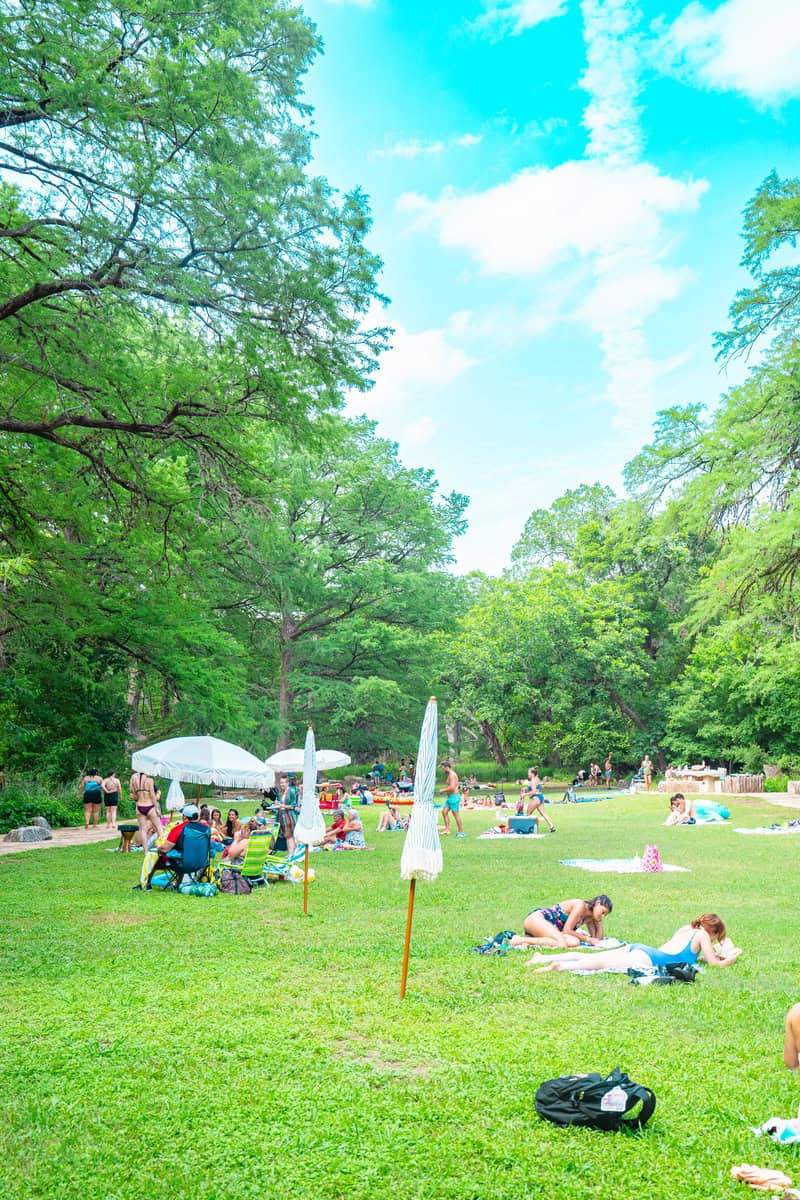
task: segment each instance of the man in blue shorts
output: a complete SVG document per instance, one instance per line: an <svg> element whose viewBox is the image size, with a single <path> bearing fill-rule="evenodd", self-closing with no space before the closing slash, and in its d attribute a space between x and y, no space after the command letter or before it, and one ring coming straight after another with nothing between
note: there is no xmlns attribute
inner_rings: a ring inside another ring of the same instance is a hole
<svg viewBox="0 0 800 1200"><path fill-rule="evenodd" d="M443 790L446 797L442 812L444 824L444 834L450 834L450 814L453 814L457 829L457 837L467 837L464 832L460 815L460 805L459 778L449 761L445 761L441 764L445 772L445 786Z"/></svg>

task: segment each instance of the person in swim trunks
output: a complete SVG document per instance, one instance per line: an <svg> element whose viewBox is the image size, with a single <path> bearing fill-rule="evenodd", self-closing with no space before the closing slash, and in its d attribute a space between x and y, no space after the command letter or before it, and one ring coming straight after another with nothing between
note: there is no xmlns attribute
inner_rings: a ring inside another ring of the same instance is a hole
<svg viewBox="0 0 800 1200"><path fill-rule="evenodd" d="M569 952L550 957L539 954L533 955L526 965L537 967L538 972L579 970L583 971L606 970L625 972L632 967L644 969L678 963L696 963L700 957L711 967L726 967L736 962L742 950L734 947L722 954L716 953L712 943L723 943L728 935L724 921L716 914L708 913L679 928L663 946L656 948L640 943L634 943L617 949L585 955L578 952Z"/></svg>
<svg viewBox="0 0 800 1200"><path fill-rule="evenodd" d="M441 764L445 772L445 786L443 790L446 797L442 811L445 834L450 834L450 815L453 815L457 829L457 837L463 838L467 836L464 832L460 814L460 803L459 778L449 761L445 761Z"/></svg>
<svg viewBox="0 0 800 1200"><path fill-rule="evenodd" d="M590 900L572 899L547 907L534 909L524 920L524 935L515 935L510 942L511 947L536 946L546 946L554 948L572 948L584 945L596 945L603 937L603 920L613 909L612 901L607 895L601 894Z"/></svg>

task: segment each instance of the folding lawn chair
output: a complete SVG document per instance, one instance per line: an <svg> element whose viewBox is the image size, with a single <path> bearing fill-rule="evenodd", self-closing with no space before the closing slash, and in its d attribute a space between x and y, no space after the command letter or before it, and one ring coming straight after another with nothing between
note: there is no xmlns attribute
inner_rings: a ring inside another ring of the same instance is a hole
<svg viewBox="0 0 800 1200"><path fill-rule="evenodd" d="M272 833L268 830L263 832L252 832L248 840L244 861L240 868L236 868L242 877L248 879L253 886L269 883L264 871L265 862L271 855Z"/></svg>
<svg viewBox="0 0 800 1200"><path fill-rule="evenodd" d="M170 876L174 887L178 888L187 876L193 882L200 882L210 869L210 851L211 831L208 826L199 822L189 822L180 833L175 850L160 854L154 865L146 886L150 887L153 874L160 870L166 871Z"/></svg>
<svg viewBox="0 0 800 1200"><path fill-rule="evenodd" d="M274 853L266 855L263 864L263 874L267 880L288 880L291 868L296 866L303 867L305 856L305 848L301 847L296 849L292 855Z"/></svg>

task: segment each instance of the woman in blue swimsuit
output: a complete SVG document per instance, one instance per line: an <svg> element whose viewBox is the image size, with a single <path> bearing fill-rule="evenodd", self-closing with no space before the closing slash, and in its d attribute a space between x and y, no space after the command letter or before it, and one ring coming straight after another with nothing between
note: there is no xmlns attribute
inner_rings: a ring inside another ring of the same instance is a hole
<svg viewBox="0 0 800 1200"><path fill-rule="evenodd" d="M727 936L725 923L715 914L707 913L678 929L662 947L656 948L640 943L633 943L618 949L593 954L567 953L552 957L534 955L526 964L537 967L539 971L601 970L624 971L631 967L645 969L680 962L694 963L701 957L709 966L722 967L733 965L741 952L738 948L720 956L713 948L712 942L723 943Z"/></svg>
<svg viewBox="0 0 800 1200"><path fill-rule="evenodd" d="M578 947L582 944L593 945L603 938L603 919L613 910L612 900L606 895L599 895L590 900L573 899L564 901L549 907L538 908L529 913L524 922L524 935L515 935L510 942L511 947L536 946L546 946L554 948L567 948Z"/></svg>

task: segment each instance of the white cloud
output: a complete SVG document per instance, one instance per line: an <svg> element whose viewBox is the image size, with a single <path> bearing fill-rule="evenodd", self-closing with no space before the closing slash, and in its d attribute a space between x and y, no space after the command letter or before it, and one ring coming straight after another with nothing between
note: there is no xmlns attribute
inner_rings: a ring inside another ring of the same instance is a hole
<svg viewBox="0 0 800 1200"><path fill-rule="evenodd" d="M565 14L567 10L567 0L498 0L487 4L484 11L470 26L478 32L485 30L498 36L506 34L517 35L532 27Z"/></svg>
<svg viewBox="0 0 800 1200"><path fill-rule="evenodd" d="M584 157L549 168L530 168L481 193L461 194L450 188L435 199L412 193L401 197L398 207L412 216L415 228L434 230L443 246L467 251L486 274L530 279L538 300L507 324L515 337L545 333L558 321L580 321L597 336L607 381L604 400L612 407L612 427L628 437L647 437L655 411L658 379L679 365L678 359L659 360L652 355L645 332L645 321L693 280L693 272L670 263L675 220L696 210L708 186L704 180L676 179L642 159L643 143L638 107L640 62L639 11L635 0L582 0L587 65L580 84L589 96L583 119L588 135ZM555 306L544 298L556 296L562 291Z"/></svg>
<svg viewBox="0 0 800 1200"><path fill-rule="evenodd" d="M425 415L408 424L401 430L399 438L405 452L414 451L428 444L438 431L438 426L430 415Z"/></svg>
<svg viewBox="0 0 800 1200"><path fill-rule="evenodd" d="M480 144L483 140L482 135L466 133L453 137L447 141L439 140L425 140L414 138L402 140L382 149L371 151L369 157L374 159L391 158L412 159L423 156L437 155L451 147L470 149Z"/></svg>
<svg viewBox="0 0 800 1200"><path fill-rule="evenodd" d="M586 154L614 162L634 162L642 151L642 138L636 101L640 90L638 38L635 33L639 12L631 0L583 0L584 36L588 64L580 83L590 97L582 118L589 135Z"/></svg>
<svg viewBox="0 0 800 1200"><path fill-rule="evenodd" d="M431 329L413 333L398 323L395 328L390 349L382 356L374 387L368 393L355 393L348 399L347 410L352 413L365 413L373 419L391 421L390 435L395 437L398 424L418 400L427 396L432 389L447 386L478 362L455 343L450 328ZM418 437L428 429L417 421L411 423L412 435Z"/></svg>
<svg viewBox="0 0 800 1200"><path fill-rule="evenodd" d="M714 90L742 92L760 103L777 103L800 94L800 5L797 0L727 0L711 10L697 1L688 5L669 28L660 45L662 64L668 69L684 75L693 82Z"/></svg>
<svg viewBox="0 0 800 1200"><path fill-rule="evenodd" d="M613 253L628 246L651 242L660 236L663 216L695 210L708 185L703 181L681 181L660 173L655 166L645 163L621 166L590 159L568 162L556 167L524 170L510 180L485 191L463 196L449 190L434 202L414 193L400 197L399 209L414 215L418 226L436 228L442 245L469 250L486 273L524 276L539 273L573 254L582 256Z"/></svg>

